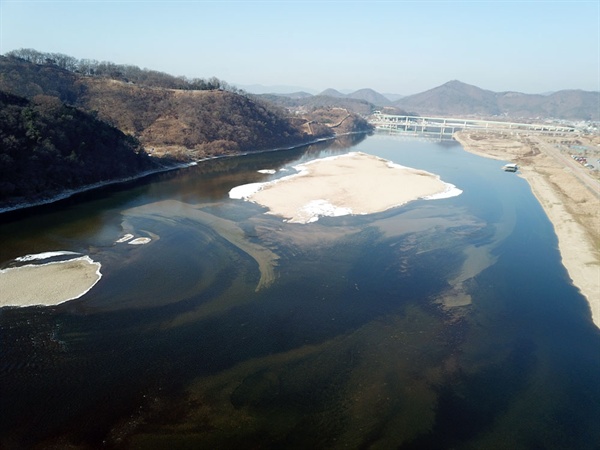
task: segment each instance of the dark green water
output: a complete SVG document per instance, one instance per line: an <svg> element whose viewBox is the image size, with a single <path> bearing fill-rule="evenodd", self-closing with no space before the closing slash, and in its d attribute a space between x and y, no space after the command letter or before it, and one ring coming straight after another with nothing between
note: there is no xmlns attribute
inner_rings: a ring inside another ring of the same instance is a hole
<svg viewBox="0 0 600 450"><path fill-rule="evenodd" d="M0 308L0 448L401 448L414 449L447 448L600 449L600 333L592 323L586 301L572 285L561 262L553 229L523 179L500 170L501 162L472 156L456 145L374 136L316 145L303 149L209 161L192 168L155 176L129 185L103 189L42 208L0 217L0 269L21 255L61 250L84 253L102 264L102 280L85 296L55 307ZM227 198L231 187L287 174L264 175L257 170L285 168L312 159L356 150L378 155L400 164L428 170L464 191L459 197L414 203L378 214L320 219L312 224L288 224L253 204ZM114 243L126 233L154 238L149 244L138 246Z"/></svg>

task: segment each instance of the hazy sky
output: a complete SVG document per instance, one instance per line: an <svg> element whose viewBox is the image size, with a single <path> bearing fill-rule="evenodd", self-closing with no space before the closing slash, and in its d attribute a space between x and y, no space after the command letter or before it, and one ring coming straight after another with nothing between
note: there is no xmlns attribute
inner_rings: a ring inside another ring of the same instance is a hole
<svg viewBox="0 0 600 450"><path fill-rule="evenodd" d="M456 79L488 90L539 93L564 89L600 90L600 1L484 1L377 1L276 0L270 1L196 1L74 0L56 1L0 0L0 53L21 48L31 48L44 52L57 52L76 57L134 65L178 75L206 78L214 76L235 85L291 85L318 92L330 87L340 90L355 90L368 87L383 93L411 94L424 91Z"/></svg>

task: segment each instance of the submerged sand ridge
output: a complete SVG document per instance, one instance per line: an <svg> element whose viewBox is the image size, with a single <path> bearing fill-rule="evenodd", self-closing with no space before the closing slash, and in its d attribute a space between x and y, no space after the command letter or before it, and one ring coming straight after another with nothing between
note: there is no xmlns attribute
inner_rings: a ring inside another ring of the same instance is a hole
<svg viewBox="0 0 600 450"><path fill-rule="evenodd" d="M463 192L451 184L443 182L437 175L425 171L402 166L378 157L360 152L353 152L348 154L315 160L295 167L298 173L264 183L255 183L239 186L229 192L230 197L254 202L268 208L270 213L283 217L286 221L294 223L311 223L323 216L339 216L351 214L370 214L383 211L419 199L429 199L444 198L458 195Z"/></svg>

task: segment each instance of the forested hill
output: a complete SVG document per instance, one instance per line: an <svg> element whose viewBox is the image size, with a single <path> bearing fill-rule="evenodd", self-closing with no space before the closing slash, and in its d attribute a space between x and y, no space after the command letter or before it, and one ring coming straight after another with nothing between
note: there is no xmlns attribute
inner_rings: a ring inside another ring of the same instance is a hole
<svg viewBox="0 0 600 450"><path fill-rule="evenodd" d="M286 119L284 114L236 93L222 90L220 81L204 82L200 81L176 83L176 78L166 74L151 72L152 76L134 78L144 80L141 84L132 82L127 67L115 66L111 70L104 68L107 64L94 66L93 75L84 75L57 65L54 58L40 64L14 57L1 57L0 62L0 89L31 99L40 94L56 97L62 101L95 115L100 119L139 139L142 145L148 149L153 148L155 155L166 155L188 160L241 151L266 149L288 144L290 140L297 143L308 139ZM189 88L203 86L204 90Z"/></svg>
<svg viewBox="0 0 600 450"><path fill-rule="evenodd" d="M346 128L333 129L326 124L310 126L314 121L314 117L290 118L286 110L254 97L244 95L224 82L214 78L207 80L179 77L135 67L75 59L61 54L45 54L31 50L20 50L0 58L0 89L29 98L41 94L54 96L69 104L94 114L100 119L139 139L142 145L155 156L162 155L188 160L211 156L256 150L262 150L294 145L347 132ZM350 112L351 119L345 121L351 131L370 131L370 126L356 114Z"/></svg>
<svg viewBox="0 0 600 450"><path fill-rule="evenodd" d="M6 208L24 202L45 201L68 190L98 183L127 178L160 167L144 151L136 139L76 108L67 106L55 97L40 95L32 101L0 91L0 208Z"/></svg>
<svg viewBox="0 0 600 450"><path fill-rule="evenodd" d="M153 149L154 154L174 156L184 160L249 151L271 149L309 141L311 137L306 135L288 119L283 111L278 111L268 105L238 94L222 90L189 91L138 86L119 81L103 79L89 79L85 81L86 92L80 96L77 104L86 109L97 112L99 118L113 124L126 133L136 136L147 149Z"/></svg>

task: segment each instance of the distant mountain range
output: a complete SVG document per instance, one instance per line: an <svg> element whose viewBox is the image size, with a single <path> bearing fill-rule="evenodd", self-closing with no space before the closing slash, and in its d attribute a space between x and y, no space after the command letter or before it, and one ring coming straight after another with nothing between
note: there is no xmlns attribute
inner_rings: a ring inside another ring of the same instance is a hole
<svg viewBox="0 0 600 450"><path fill-rule="evenodd" d="M495 92L478 88L455 80L421 93L405 97L395 102L394 105L401 108L418 111L422 115L443 115L480 116L502 116L514 118L551 118L569 120L589 120L596 121L600 120L600 93L580 90L564 90L555 92L548 95L534 94L527 94L516 92Z"/></svg>
<svg viewBox="0 0 600 450"><path fill-rule="evenodd" d="M317 101L321 104L328 102L333 106L340 105L360 113L365 114L365 104L371 105L372 109L384 109L394 113L408 111L420 115L458 116L469 117L490 117L519 119L543 119L548 118L577 121L600 121L600 93L580 90L564 90L546 94L527 94L516 92L495 92L487 90L455 80L424 92L404 97L378 93L372 89L363 89L347 94L342 93L334 89L328 89L314 96L306 92L291 94L278 94L279 100L274 99L280 104L285 103L281 98L294 99L294 106L311 105ZM354 105L361 108L354 109Z"/></svg>
<svg viewBox="0 0 600 450"><path fill-rule="evenodd" d="M347 98L366 101L374 105L379 106L392 106L392 101L384 95L379 93L372 89L365 88L348 94L344 94L334 89L328 89L318 94L322 96L327 96L337 98Z"/></svg>
<svg viewBox="0 0 600 450"><path fill-rule="evenodd" d="M305 91L309 93L309 95L313 95L317 94L317 90L312 90L298 86L284 85L264 85L258 84L246 85L237 83L233 83L236 87L248 93L253 94L259 95L264 94L286 94L293 92L298 92Z"/></svg>

